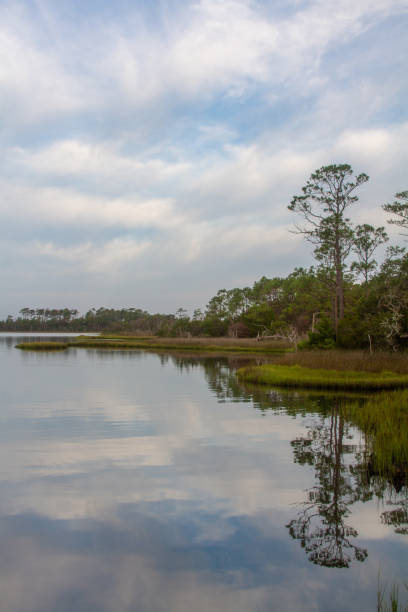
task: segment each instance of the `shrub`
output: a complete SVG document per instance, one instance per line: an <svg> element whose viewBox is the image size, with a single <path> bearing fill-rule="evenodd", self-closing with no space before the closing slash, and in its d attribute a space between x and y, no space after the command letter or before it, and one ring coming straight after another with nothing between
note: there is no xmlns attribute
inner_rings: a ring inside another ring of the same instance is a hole
<svg viewBox="0 0 408 612"><path fill-rule="evenodd" d="M326 350L333 349L336 344L335 335L335 331L333 326L331 322L326 318L322 318L317 325L315 331L309 333L309 338L306 342L302 342L302 349L322 349Z"/></svg>

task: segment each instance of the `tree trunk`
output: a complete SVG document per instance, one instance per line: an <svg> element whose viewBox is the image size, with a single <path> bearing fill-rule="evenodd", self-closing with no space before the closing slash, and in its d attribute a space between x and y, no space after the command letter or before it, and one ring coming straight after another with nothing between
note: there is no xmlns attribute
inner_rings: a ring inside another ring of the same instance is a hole
<svg viewBox="0 0 408 612"><path fill-rule="evenodd" d="M341 257L340 237L336 234L335 247L335 260L336 282L336 316L335 323L336 341L338 338L338 322L344 318L344 296L343 277L343 273Z"/></svg>

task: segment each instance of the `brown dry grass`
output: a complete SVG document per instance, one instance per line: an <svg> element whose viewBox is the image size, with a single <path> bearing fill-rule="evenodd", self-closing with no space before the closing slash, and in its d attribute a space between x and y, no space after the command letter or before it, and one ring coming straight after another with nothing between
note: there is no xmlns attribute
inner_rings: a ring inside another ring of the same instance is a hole
<svg viewBox="0 0 408 612"><path fill-rule="evenodd" d="M364 351L351 351L332 350L328 351L303 351L296 353L287 353L273 360L275 364L282 365L298 365L303 367L332 370L347 370L371 372L378 372L389 371L401 374L408 374L408 353L400 353L378 352L371 354Z"/></svg>
<svg viewBox="0 0 408 612"><path fill-rule="evenodd" d="M116 335L111 334L99 336L100 339L108 338L112 338L118 339L122 338L128 341L133 340L139 342L144 342L149 345L158 344L156 345L170 344L176 346L203 346L203 348L207 346L232 347L240 347L253 348L258 350L267 349L278 349L285 350L292 346L288 343L283 341L277 340L257 341L256 338L242 338L220 337L162 337L152 336Z"/></svg>

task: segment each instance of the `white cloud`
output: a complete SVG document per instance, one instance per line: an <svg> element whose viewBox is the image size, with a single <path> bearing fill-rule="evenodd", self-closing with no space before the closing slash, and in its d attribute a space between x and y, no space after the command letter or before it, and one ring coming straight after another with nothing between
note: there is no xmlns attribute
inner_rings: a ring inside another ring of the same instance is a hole
<svg viewBox="0 0 408 612"><path fill-rule="evenodd" d="M170 107L175 101L196 99L199 103L208 102L217 94L233 97L245 96L252 91L255 85L262 85L273 94L269 98L275 102L274 89L287 87L301 96L325 85L328 79L319 74L322 57L332 46L349 41L389 16L404 11L406 7L403 1L352 2L348 0L324 2L318 1L309 3L302 9L287 17L269 16L262 6L247 0L202 0L195 4L188 4L183 15L177 15L178 21L169 21L165 30L160 36L142 29L137 37L131 32L112 30L107 38L106 57L102 64L102 78L110 78L116 82L122 99L133 105L145 105L166 97Z"/></svg>
<svg viewBox="0 0 408 612"><path fill-rule="evenodd" d="M391 165L394 165L399 158L405 164L407 155L406 148L406 144L408 136L408 122L386 128L381 128L346 130L340 135L336 146L336 150L347 157L359 158L363 162L373 163L379 168L387 168Z"/></svg>
<svg viewBox="0 0 408 612"><path fill-rule="evenodd" d="M143 200L136 198L110 198L79 193L70 189L22 186L11 183L3 183L3 200L1 204L1 209L4 217L12 218L17 214L26 221L31 220L36 224L43 222L53 224L66 223L85 226L115 227L124 229L147 228L154 227L158 229L175 227L181 221L175 212L171 200L155 198Z"/></svg>
<svg viewBox="0 0 408 612"><path fill-rule="evenodd" d="M176 166L158 159L141 162L139 158L126 157L112 147L96 147L94 159L92 148L77 142L63 142L33 155L21 150L14 158L34 176L46 183L61 175L66 167L65 156L78 149L78 157L67 171L81 180L83 175L83 160L89 161L89 170L102 193L113 181L124 194L118 197L101 196L62 187L24 186L9 182L3 184L3 219L14 218L17 209L21 218L37 227L46 224L57 227L63 223L71 239L62 246L55 239L38 241L32 253L53 260L56 267L58 261L90 273L126 271L130 262L138 262L144 276L177 273L182 274L183 267L200 266L209 269L217 261L234 261L235 267L245 260L263 261L270 257L277 274L283 273L276 266L285 259L293 261L294 253L302 249L302 240L288 231L296 219L286 210L291 197L301 189L311 171L330 160L352 162L357 172L365 171L373 176L372 182L360 190L360 204L353 208L352 215L357 222L387 223L379 205L392 198L393 192L405 186L384 181L385 173L390 166L403 177L408 157L404 148L407 128L406 124L397 128L362 130L344 130L329 147L324 141L310 150L297 151L296 144L275 150L273 141L269 144L263 139L246 146L229 145L216 157L211 151L196 164L184 160L182 154ZM139 167L145 172L144 190L149 195L144 201L128 193L134 186L129 184L126 173L130 167ZM87 228L115 231L116 237L93 237L81 242L75 236L75 227L83 231ZM156 196L156 190L169 193L167 200ZM303 257L299 264L307 265Z"/></svg>
<svg viewBox="0 0 408 612"><path fill-rule="evenodd" d="M173 162L166 162L157 158L148 159L135 156L124 156L121 152L121 143L93 143L82 140L69 139L55 142L45 147L33 151L17 147L10 151L11 160L17 165L21 165L29 172L47 176L81 178L103 180L107 183L112 180L116 184L125 183L143 188L147 182L155 182L176 178L190 169L191 165L188 161L181 163Z"/></svg>
<svg viewBox="0 0 408 612"><path fill-rule="evenodd" d="M0 34L2 45L0 80L3 92L3 110L25 122L48 119L50 114L77 114L84 111L101 113L101 109L133 108L167 97L170 108L175 99L211 99L216 92L232 97L245 95L255 83L264 83L268 88L290 84L299 90L300 83L308 83L312 88L323 83L318 73L322 56L330 46L353 38L388 16L407 10L403 0L352 1L315 1L291 15L284 17L275 17L249 0L202 0L197 3L187 3L183 11L168 19L161 32L145 24L136 10L123 22L107 24L99 20L84 22L78 27L52 19L52 8L43 9L35 24L24 11L3 7Z"/></svg>
<svg viewBox="0 0 408 612"><path fill-rule="evenodd" d="M95 245L90 242L78 245L74 244L67 247L62 247L50 242L43 243L38 241L29 249L34 256L45 256L53 260L61 260L62 262L76 266L80 265L83 272L109 274L117 272L118 268L131 261L135 262L152 246L150 241L145 241L139 242L129 238L116 238L103 244Z"/></svg>
<svg viewBox="0 0 408 612"><path fill-rule="evenodd" d="M77 113L90 105L90 98L82 95L81 79L76 75L68 72L64 67L64 63L58 53L51 52L35 40L36 35L28 20L20 11L13 12L4 7L0 14L0 43L2 52L0 66L0 85L1 97L0 108L3 115L7 115L8 121L14 123L18 120L20 129L22 124L28 124L39 119L44 120L54 113L62 114Z"/></svg>
<svg viewBox="0 0 408 612"><path fill-rule="evenodd" d="M48 256L65 261L74 261L76 264L79 260L83 261L88 257L91 247L91 243L86 243L78 245L66 247L57 246L50 242L45 243L35 242L32 252L33 256L38 254Z"/></svg>
<svg viewBox="0 0 408 612"><path fill-rule="evenodd" d="M405 40L397 37L378 44L379 27L396 27L395 14L402 23L408 12L402 0L316 1L279 6L246 0L181 2L171 15L158 7L153 20L144 19L142 8L118 9L108 23L102 14L82 15L81 20L63 20L55 5L44 0L29 13L26 4L1 5L0 36L3 42L0 81L3 93L4 138L0 204L7 246L2 249L10 264L2 273L11 288L12 278L25 278L20 261L29 252L34 266L70 270L79 290L82 277L106 271L106 279L143 279L143 292L149 279L164 284L177 276L171 291L189 292L203 304L219 284L251 283L262 274L285 274L294 263L308 265L300 241L286 230L294 220L286 207L314 169L325 164L347 162L372 176L369 184L360 190L361 201L352 211L359 222L385 223L380 205L406 186L407 125L401 111L405 106L406 75L394 59L403 56ZM379 76L373 66L381 65Z"/></svg>

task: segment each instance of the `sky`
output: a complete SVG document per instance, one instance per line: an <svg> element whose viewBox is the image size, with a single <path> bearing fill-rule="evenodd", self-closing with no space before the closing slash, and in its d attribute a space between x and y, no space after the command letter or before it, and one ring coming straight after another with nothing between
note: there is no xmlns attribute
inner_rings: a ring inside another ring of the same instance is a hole
<svg viewBox="0 0 408 612"><path fill-rule="evenodd" d="M264 276L285 276L296 267L313 265L312 246L290 231L297 217L286 208L315 169L328 164L349 163L356 174L366 172L371 180L358 189L359 200L349 212L353 222L386 225L387 218L380 205L393 201L395 193L408 189L408 0L72 0L63 3L52 0L0 0L0 103L1 107L0 224L0 317L17 314L22 307L78 308L82 313L93 307L136 307L159 313L201 307L221 288L245 287ZM390 225L391 244L403 244L403 240Z"/></svg>

